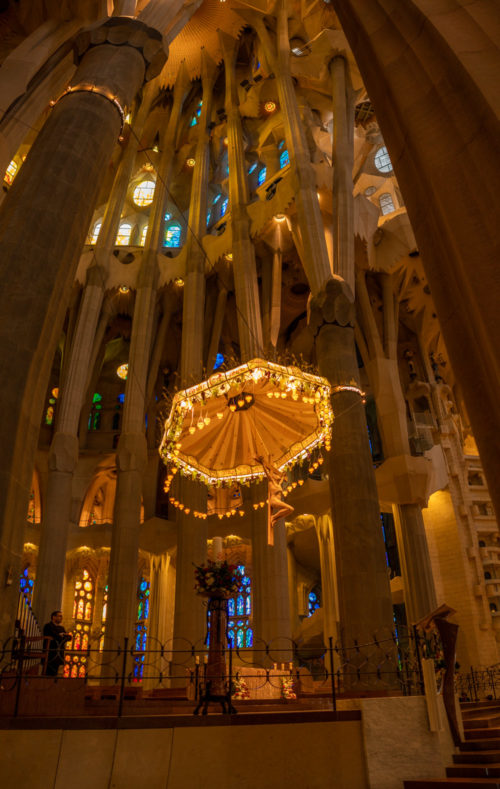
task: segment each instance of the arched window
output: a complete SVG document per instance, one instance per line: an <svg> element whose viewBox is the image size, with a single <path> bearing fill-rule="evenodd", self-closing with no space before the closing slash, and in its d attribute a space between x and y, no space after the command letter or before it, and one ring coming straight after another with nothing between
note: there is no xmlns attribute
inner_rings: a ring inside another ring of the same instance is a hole
<svg viewBox="0 0 500 789"><path fill-rule="evenodd" d="M74 624L72 641L68 642L63 675L67 677L86 677L87 657L85 653L89 647L90 630L92 625L94 606L94 583L88 571L85 569L75 582L73 613Z"/></svg>
<svg viewBox="0 0 500 789"><path fill-rule="evenodd" d="M132 230L132 225L128 223L122 223L119 227L118 233L116 239L116 246L127 246L130 242L130 238Z"/></svg>
<svg viewBox="0 0 500 789"><path fill-rule="evenodd" d="M216 356L214 367L213 369L215 370L222 366L224 362L224 355L221 353L217 353Z"/></svg>
<svg viewBox="0 0 500 789"><path fill-rule="evenodd" d="M310 592L308 596L308 617L312 616L317 609L321 607L321 595L319 587L315 586Z"/></svg>
<svg viewBox="0 0 500 789"><path fill-rule="evenodd" d="M156 184L151 180L145 180L138 184L133 191L133 201L137 206L142 207L149 205L153 202L154 193Z"/></svg>
<svg viewBox="0 0 500 789"><path fill-rule="evenodd" d="M138 600L137 619L135 633L135 651L142 654L135 654L134 659L134 681L138 681L142 680L144 665L147 636L147 622L149 615L149 605L150 583L141 577L138 590Z"/></svg>
<svg viewBox="0 0 500 789"><path fill-rule="evenodd" d="M145 245L148 228L148 224L144 225L141 231L140 243L140 247Z"/></svg>
<svg viewBox="0 0 500 789"><path fill-rule="evenodd" d="M212 202L212 205L214 205L218 202L221 197L221 195L219 192L214 198Z"/></svg>
<svg viewBox="0 0 500 789"><path fill-rule="evenodd" d="M207 213L207 218L206 222L207 226L209 226L211 221L211 215L212 213L210 209Z"/></svg>
<svg viewBox="0 0 500 789"><path fill-rule="evenodd" d="M221 217L222 217L226 214L228 207L229 199L227 198L225 198L222 203L221 206Z"/></svg>
<svg viewBox="0 0 500 789"><path fill-rule="evenodd" d="M102 225L102 220L100 220L95 223L89 239L89 244L93 245L97 243L98 238Z"/></svg>
<svg viewBox="0 0 500 789"><path fill-rule="evenodd" d="M253 644L253 630L251 626L252 607L251 586L251 579L246 573L244 565L239 565L238 569L241 573L243 578L241 590L235 595L228 600L228 636L229 642L232 647L240 648L251 647Z"/></svg>
<svg viewBox="0 0 500 789"><path fill-rule="evenodd" d="M484 579L487 580L491 580L492 577L490 572L489 571L485 571L484 574Z"/></svg>
<svg viewBox="0 0 500 789"><path fill-rule="evenodd" d="M248 174L250 175L255 171L257 167L257 163L255 162L251 164L248 170Z"/></svg>
<svg viewBox="0 0 500 789"><path fill-rule="evenodd" d="M393 168L386 146L381 146L377 151L374 158L374 162L375 166L379 172L383 173L387 173L392 172Z"/></svg>
<svg viewBox="0 0 500 789"><path fill-rule="evenodd" d="M287 148L280 153L280 157L279 161L280 163L280 169L284 168L285 167L290 164L289 154Z"/></svg>
<svg viewBox="0 0 500 789"><path fill-rule="evenodd" d="M489 604L489 608L492 613L497 612L497 605L493 602Z"/></svg>
<svg viewBox="0 0 500 789"><path fill-rule="evenodd" d="M99 430L101 426L102 395L98 393L94 393L93 398L91 411L89 415L88 426L88 430Z"/></svg>
<svg viewBox="0 0 500 789"><path fill-rule="evenodd" d="M32 576L29 571L29 567L26 567L20 577L20 591L24 596L31 605L31 603L34 584L34 580Z"/></svg>
<svg viewBox="0 0 500 789"><path fill-rule="evenodd" d="M264 167L259 171L258 178L258 184L259 186L263 184L264 183L266 179L267 169L268 168Z"/></svg>
<svg viewBox="0 0 500 789"><path fill-rule="evenodd" d="M385 215L390 213L394 211L395 209L392 196L390 193L382 193L379 198L379 203L382 214Z"/></svg>
<svg viewBox="0 0 500 789"><path fill-rule="evenodd" d="M54 387L51 391L50 396L48 402L48 406L45 415L45 425L52 426L54 422L56 404L59 392L58 387Z"/></svg>
<svg viewBox="0 0 500 789"><path fill-rule="evenodd" d="M16 175L19 168L18 164L12 160L9 164L6 170L4 177L4 182L10 186L12 183Z"/></svg>
<svg viewBox="0 0 500 789"><path fill-rule="evenodd" d="M104 638L106 623L107 616L108 594L109 588L107 584L103 591L102 613L101 618L101 630L99 642L99 650L102 651L104 647Z"/></svg>
<svg viewBox="0 0 500 789"><path fill-rule="evenodd" d="M171 248L176 248L180 247L181 243L181 239L182 231L181 225L177 223L171 223L165 230L165 235L164 246Z"/></svg>

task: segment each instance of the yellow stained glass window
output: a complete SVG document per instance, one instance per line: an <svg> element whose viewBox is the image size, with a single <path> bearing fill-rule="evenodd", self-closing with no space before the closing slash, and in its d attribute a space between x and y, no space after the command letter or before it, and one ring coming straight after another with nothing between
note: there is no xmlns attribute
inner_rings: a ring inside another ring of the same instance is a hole
<svg viewBox="0 0 500 789"><path fill-rule="evenodd" d="M4 181L10 186L12 183L17 173L18 169L18 165L15 161L11 161L8 166L4 177Z"/></svg>
<svg viewBox="0 0 500 789"><path fill-rule="evenodd" d="M116 239L116 245L127 246L130 242L130 238L132 229L132 225L128 223L122 223L119 227L118 233Z"/></svg>
<svg viewBox="0 0 500 789"><path fill-rule="evenodd" d="M155 188L155 181L146 180L136 186L133 193L133 201L138 206L143 207L151 204L153 200Z"/></svg>

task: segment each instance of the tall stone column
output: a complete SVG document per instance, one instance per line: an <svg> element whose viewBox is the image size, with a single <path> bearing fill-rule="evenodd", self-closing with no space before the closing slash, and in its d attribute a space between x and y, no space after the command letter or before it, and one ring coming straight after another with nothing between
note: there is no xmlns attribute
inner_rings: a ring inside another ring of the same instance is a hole
<svg viewBox="0 0 500 789"><path fill-rule="evenodd" d="M437 607L435 591L422 511L427 502L427 489L431 464L427 458L411 457L406 416L406 408L399 373L397 353L397 320L398 308L394 295L391 277L385 274L381 276L383 308L383 338L379 331L372 309L366 283L364 271L359 270L356 277L359 312L359 322L356 330L366 369L375 398L377 409L377 419L381 433L385 460L376 472L377 485L382 500L392 502L395 517L398 546L402 568L407 619L409 624L417 621Z"/></svg>
<svg viewBox="0 0 500 789"><path fill-rule="evenodd" d="M111 649L125 637L133 638L137 609L137 572L143 475L147 465L148 451L145 433L145 414L147 406L148 378L152 377L151 362L154 332L159 272L158 265L158 251L162 243L165 202L173 155L173 145L186 92L185 73L182 69L169 120L160 144L162 150L144 250L139 274L133 320L121 434L117 450L117 463L118 471L109 573L108 617L106 627L106 642ZM168 309L168 301L163 306Z"/></svg>
<svg viewBox="0 0 500 789"><path fill-rule="evenodd" d="M5 351L3 369L6 383L0 394L1 413L8 415L2 428L2 456L0 462L0 536L4 548L1 561L0 576L18 575L22 543L22 526L27 508L36 445L51 362L59 338L70 290L99 189L101 176L122 127L124 109L131 104L144 79L149 79L166 61L161 34L134 20L115 18L85 34L78 40L78 51L81 61L67 93L59 100L33 146L0 211L0 274L4 284L0 294L1 342ZM17 590L15 584L2 589L0 636L10 629ZM29 220L30 233L24 230Z"/></svg>
<svg viewBox="0 0 500 789"><path fill-rule="evenodd" d="M145 94L116 175L95 248L94 260L87 272L87 283L83 294L65 376L61 382L56 417L56 429L49 456L49 473L47 491L44 504L36 582L33 600L33 608L40 622L48 621L50 612L60 606L64 579L67 538L71 506L73 474L78 458L78 425L85 396L99 321L108 272L110 256L113 250L123 205L136 155L143 126L149 111L152 95L151 87L155 83L149 83L144 90Z"/></svg>
<svg viewBox="0 0 500 789"><path fill-rule="evenodd" d="M453 369L462 390L497 515L500 515L500 415L496 398L500 387L500 325L498 319L500 288L498 277L498 218L492 207L498 201L495 185L500 168L498 144L498 118L494 93L498 56L491 34L499 18L494 4L485 4L482 14L473 15L460 0L452 0L444 7L415 0L397 6L390 0L333 0L333 4L350 44L377 115L377 119L387 145L420 252ZM484 58L470 57L470 52L485 53Z"/></svg>
<svg viewBox="0 0 500 789"><path fill-rule="evenodd" d="M251 519L253 590L253 621L255 654L254 659L256 664L266 665L266 657L263 645L272 642L270 662L284 662L290 660L290 641L291 637L290 608L288 589L288 567L285 520L280 520L274 527L274 546L268 545L267 534L267 508L254 510L252 506L250 515ZM267 483L254 484L248 494L248 504L267 498Z"/></svg>
<svg viewBox="0 0 500 789"><path fill-rule="evenodd" d="M334 643L337 639L339 616L338 610L334 537L332 519L328 513L318 517L315 522L315 526L318 540L320 555L323 620L323 632L325 645L328 646L328 639L332 636Z"/></svg>
<svg viewBox="0 0 500 789"><path fill-rule="evenodd" d="M380 517L378 497L370 454L364 409L360 393L342 387L349 386L357 387L358 373L354 343L354 307L350 289L340 280L333 279L328 282L324 291L310 303L310 326L315 333L317 354L320 371L332 384L332 404L335 417L332 433L332 447L330 455L330 482L334 526L341 636L346 646L352 645L353 641L371 641L375 633L387 632L392 626L392 603Z"/></svg>
<svg viewBox="0 0 500 789"><path fill-rule="evenodd" d="M284 0L279 0L277 20L277 48L273 42L261 16L256 13L245 10L238 11L255 27L269 65L274 71L283 120L286 143L289 154L294 186L295 203L301 235L300 253L303 266L313 295L317 294L331 275L331 271L322 218L318 200L314 173L290 70L290 48L288 32L287 6Z"/></svg>
<svg viewBox="0 0 500 789"><path fill-rule="evenodd" d="M354 134L354 107L353 92L351 88L347 60L343 57L335 57L330 66L332 78L334 119L332 155L333 171L333 208L334 214L333 233L335 273L343 278L354 293L354 223L353 180L352 175L354 156L353 138Z"/></svg>
<svg viewBox="0 0 500 789"><path fill-rule="evenodd" d="M241 357L243 361L260 355L262 351L262 326L254 246L250 237L250 220L247 210L249 199L247 176L247 167L244 154L243 133L239 105L235 66L239 42L219 30L219 35L224 56L225 70L225 108L227 117L228 154L229 176L229 204L231 215L233 267Z"/></svg>

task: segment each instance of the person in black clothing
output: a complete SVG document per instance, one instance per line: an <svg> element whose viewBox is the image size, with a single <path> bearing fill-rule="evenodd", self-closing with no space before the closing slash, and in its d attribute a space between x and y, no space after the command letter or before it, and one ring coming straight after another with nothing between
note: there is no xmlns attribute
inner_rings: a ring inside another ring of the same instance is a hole
<svg viewBox="0 0 500 789"><path fill-rule="evenodd" d="M59 667L64 664L64 650L66 642L71 640L72 634L65 631L65 629L62 625L62 612L58 610L51 613L51 621L45 624L43 630L43 636L48 640L48 655L46 669L46 676L57 676Z"/></svg>

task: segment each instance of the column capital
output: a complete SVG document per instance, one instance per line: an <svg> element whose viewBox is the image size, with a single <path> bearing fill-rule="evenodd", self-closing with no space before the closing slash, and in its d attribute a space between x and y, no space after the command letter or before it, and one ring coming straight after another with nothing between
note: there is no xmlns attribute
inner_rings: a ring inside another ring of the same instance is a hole
<svg viewBox="0 0 500 789"><path fill-rule="evenodd" d="M127 17L111 17L102 25L93 29L84 31L75 40L75 54L78 64L90 49L106 44L119 47L126 46L136 49L142 56L145 66L145 81L149 81L159 74L167 58L168 48L160 32L138 20Z"/></svg>
<svg viewBox="0 0 500 789"><path fill-rule="evenodd" d="M309 307L309 326L316 337L324 324L334 324L344 327L354 327L355 319L355 311L354 300L351 288L341 277L333 277L327 281L323 288L311 301Z"/></svg>
<svg viewBox="0 0 500 789"><path fill-rule="evenodd" d="M131 471L143 471L146 467L148 455L147 454L147 443L144 434L126 433L122 433L119 440L116 456L118 469L122 472Z"/></svg>
<svg viewBox="0 0 500 789"><path fill-rule="evenodd" d="M57 432L54 436L50 449L48 463L50 471L56 471L68 473L72 473L75 469L79 453L79 445L78 438L74 435Z"/></svg>

